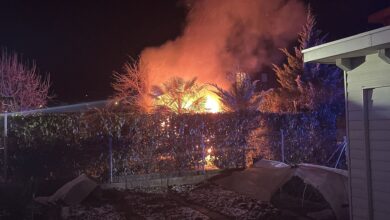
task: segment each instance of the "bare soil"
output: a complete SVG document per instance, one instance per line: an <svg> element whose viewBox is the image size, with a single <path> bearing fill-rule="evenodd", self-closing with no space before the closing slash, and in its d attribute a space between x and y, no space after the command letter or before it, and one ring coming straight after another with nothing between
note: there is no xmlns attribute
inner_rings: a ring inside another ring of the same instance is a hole
<svg viewBox="0 0 390 220"><path fill-rule="evenodd" d="M133 219L184 219L191 220L214 219L218 220L227 219L245 219L278 220L291 219L308 220L312 219L307 214L314 211L319 211L328 208L322 198L307 189L306 196L310 200L306 200L302 204L300 198L301 190L294 181L283 188L283 192L275 196L272 202L274 205L254 199L223 188L215 184L209 182L194 186L194 185L175 186L168 189L164 188L154 188L127 190L103 190L98 188L80 204L76 206L68 207L60 204L56 204L51 206L44 206L33 203L26 203L23 212L21 203L14 210L18 209L18 212L10 212L9 207L13 203L2 201L9 205L6 207L0 205L0 219L64 219L77 220L79 219L92 220L114 219L112 220Z"/></svg>

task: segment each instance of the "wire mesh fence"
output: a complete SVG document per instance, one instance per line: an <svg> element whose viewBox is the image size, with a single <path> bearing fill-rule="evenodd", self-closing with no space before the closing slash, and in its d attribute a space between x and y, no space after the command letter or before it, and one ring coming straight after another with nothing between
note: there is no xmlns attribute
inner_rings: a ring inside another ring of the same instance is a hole
<svg viewBox="0 0 390 220"><path fill-rule="evenodd" d="M65 176L76 176L81 173L86 173L103 181L112 181L114 177L141 174L182 172L191 171L203 171L209 169L242 168L249 166L255 159L264 158L294 163L305 162L328 165L335 159L328 160L330 155L338 148L333 130L319 126L315 127L302 115L286 116L282 115L253 113L240 114L234 113L187 115L146 115L140 116L109 112L85 112L87 113L57 114L45 114L30 116L16 116L9 119L7 145L8 145L7 170L9 178L28 178L32 176L43 178L61 178ZM2 155L2 168L6 161Z"/></svg>

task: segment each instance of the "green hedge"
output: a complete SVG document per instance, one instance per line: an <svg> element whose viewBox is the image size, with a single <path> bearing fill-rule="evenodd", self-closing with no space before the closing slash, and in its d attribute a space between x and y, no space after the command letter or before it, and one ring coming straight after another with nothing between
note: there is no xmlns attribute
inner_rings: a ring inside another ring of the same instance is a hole
<svg viewBox="0 0 390 220"><path fill-rule="evenodd" d="M11 117L9 121L10 172L16 178L27 178L31 176L38 176L44 178L55 178L75 176L82 172L104 180L108 178L109 154L109 138L112 142L112 148L114 175L126 175L146 173L180 171L202 169L204 156L210 148L214 165L220 168L237 167L245 167L254 157L261 157L280 160L280 129L285 130L285 148L287 160L292 163L301 162L308 162L323 164L326 158L335 146L335 126L322 119L320 115L310 114L285 115L281 114L264 114L256 112L212 114L178 115L139 115L101 111L83 113L51 114Z"/></svg>

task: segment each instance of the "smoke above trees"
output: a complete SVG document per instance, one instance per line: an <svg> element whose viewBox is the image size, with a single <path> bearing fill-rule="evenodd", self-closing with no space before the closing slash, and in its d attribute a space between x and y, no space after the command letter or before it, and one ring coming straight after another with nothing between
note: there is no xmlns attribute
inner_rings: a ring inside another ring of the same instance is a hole
<svg viewBox="0 0 390 220"><path fill-rule="evenodd" d="M282 57L278 48L287 47L289 43L297 38L297 34L305 20L305 7L302 2L295 0L236 0L220 1L199 0L186 2L189 10L182 34L175 39L167 42L160 46L146 48L142 51L140 59L147 64L149 85L158 85L174 76L180 76L187 80L197 76L199 83L214 83L226 89L230 84L226 76L230 73L240 71L251 73L259 72L265 66L279 62Z"/></svg>

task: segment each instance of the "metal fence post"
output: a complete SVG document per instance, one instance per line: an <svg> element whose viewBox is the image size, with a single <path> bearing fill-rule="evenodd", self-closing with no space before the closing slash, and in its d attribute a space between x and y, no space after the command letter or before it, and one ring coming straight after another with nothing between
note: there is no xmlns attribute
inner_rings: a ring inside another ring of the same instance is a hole
<svg viewBox="0 0 390 220"><path fill-rule="evenodd" d="M4 180L7 181L8 171L8 148L7 144L8 128L8 121L7 123L8 117L8 115L5 111L4 116L4 131L3 135L4 159Z"/></svg>
<svg viewBox="0 0 390 220"><path fill-rule="evenodd" d="M109 161L110 177L110 183L114 182L113 181L113 165L112 150L112 136L110 135L108 140L109 150Z"/></svg>
<svg viewBox="0 0 390 220"><path fill-rule="evenodd" d="M282 162L285 162L285 156L284 147L285 149L284 142L284 130L282 129L280 130L281 134L281 156Z"/></svg>

